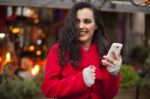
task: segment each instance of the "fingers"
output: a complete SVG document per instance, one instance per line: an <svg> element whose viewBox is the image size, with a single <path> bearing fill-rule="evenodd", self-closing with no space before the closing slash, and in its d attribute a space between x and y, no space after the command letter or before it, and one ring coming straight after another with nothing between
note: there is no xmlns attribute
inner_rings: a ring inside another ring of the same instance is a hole
<svg viewBox="0 0 150 99"><path fill-rule="evenodd" d="M96 71L96 67L94 65L91 65L88 67L91 75L95 80L96 73L94 72Z"/></svg>
<svg viewBox="0 0 150 99"><path fill-rule="evenodd" d="M113 63L109 61L103 59L102 62L103 65L109 66L113 66Z"/></svg>
<svg viewBox="0 0 150 99"><path fill-rule="evenodd" d="M102 61L101 61L103 65L110 66L110 67L115 66L119 63L117 62L119 62L123 59L121 59L121 55L116 55L113 51L112 56L114 57L109 57L105 55L103 57Z"/></svg>
<svg viewBox="0 0 150 99"><path fill-rule="evenodd" d="M118 55L115 54L115 52L112 52L112 53L114 60L119 60L121 56L120 54Z"/></svg>
<svg viewBox="0 0 150 99"><path fill-rule="evenodd" d="M103 57L105 61L111 63L109 64L113 64L115 60L114 58L110 58L110 57L104 55Z"/></svg>
<svg viewBox="0 0 150 99"><path fill-rule="evenodd" d="M90 72L95 72L96 68L94 65L91 65L89 66Z"/></svg>
<svg viewBox="0 0 150 99"><path fill-rule="evenodd" d="M96 72L95 74L96 68L96 67L92 65L91 65L87 67L83 70L83 78L85 83L87 87L91 87L91 85L93 85L95 81L96 77Z"/></svg>
<svg viewBox="0 0 150 99"><path fill-rule="evenodd" d="M95 73L91 73L93 79L96 79L96 74Z"/></svg>
<svg viewBox="0 0 150 99"><path fill-rule="evenodd" d="M107 68L108 72L112 75L117 75L120 70L121 65L122 63L122 59L120 54L118 55L116 55L113 51L112 56L113 57L109 57L105 55L104 54L102 61L101 61L103 65L105 65Z"/></svg>

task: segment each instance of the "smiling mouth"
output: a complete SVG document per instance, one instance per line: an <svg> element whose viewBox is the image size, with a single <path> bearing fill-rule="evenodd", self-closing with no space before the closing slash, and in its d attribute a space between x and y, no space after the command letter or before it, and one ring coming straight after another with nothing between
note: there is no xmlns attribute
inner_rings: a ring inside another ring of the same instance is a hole
<svg viewBox="0 0 150 99"><path fill-rule="evenodd" d="M80 31L80 33L79 33L81 36L87 34L87 31Z"/></svg>

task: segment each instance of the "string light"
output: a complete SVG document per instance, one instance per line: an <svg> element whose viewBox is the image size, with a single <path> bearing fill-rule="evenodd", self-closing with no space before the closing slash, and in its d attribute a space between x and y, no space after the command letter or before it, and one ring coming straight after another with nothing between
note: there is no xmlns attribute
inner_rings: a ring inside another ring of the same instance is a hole
<svg viewBox="0 0 150 99"><path fill-rule="evenodd" d="M37 75L38 74L40 70L40 66L36 64L32 70L31 73L32 71L32 75Z"/></svg>
<svg viewBox="0 0 150 99"><path fill-rule="evenodd" d="M0 39L3 39L5 37L5 33L0 33Z"/></svg>
<svg viewBox="0 0 150 99"><path fill-rule="evenodd" d="M20 32L20 28L19 27L15 27L11 29L12 33L16 34Z"/></svg>
<svg viewBox="0 0 150 99"><path fill-rule="evenodd" d="M30 45L29 47L29 51L33 51L35 48L35 46L34 45Z"/></svg>
<svg viewBox="0 0 150 99"><path fill-rule="evenodd" d="M6 52L6 62L10 62L11 60L11 56L10 52Z"/></svg>
<svg viewBox="0 0 150 99"><path fill-rule="evenodd" d="M36 53L36 55L39 55L37 56L41 55L41 51L39 50L37 50Z"/></svg>

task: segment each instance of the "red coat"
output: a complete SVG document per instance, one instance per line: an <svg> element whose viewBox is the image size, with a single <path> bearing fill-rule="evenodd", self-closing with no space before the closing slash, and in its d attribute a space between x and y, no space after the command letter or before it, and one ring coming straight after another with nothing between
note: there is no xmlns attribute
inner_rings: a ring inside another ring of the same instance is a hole
<svg viewBox="0 0 150 99"><path fill-rule="evenodd" d="M112 99L117 93L119 88L120 78L119 73L117 77L111 76L106 69L107 68L99 69L99 58L95 44L91 45L91 46L87 52L82 48L81 49L82 59L80 63L81 67L82 68L73 68L69 61L62 69L60 65L57 49L58 49L58 43L51 47L51 48L48 55L47 62L44 75L44 79L42 84L41 89L44 95L48 97L60 99ZM96 67L96 80L94 84L91 88L86 87L85 83L84 82L82 74L82 70L89 65L95 65ZM61 80L60 78L61 76Z"/></svg>

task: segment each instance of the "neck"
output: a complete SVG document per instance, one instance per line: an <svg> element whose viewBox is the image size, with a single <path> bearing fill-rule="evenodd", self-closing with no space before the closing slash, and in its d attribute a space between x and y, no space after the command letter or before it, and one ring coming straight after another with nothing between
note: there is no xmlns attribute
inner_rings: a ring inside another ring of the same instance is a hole
<svg viewBox="0 0 150 99"><path fill-rule="evenodd" d="M90 41L82 42L80 44L83 48L88 49L89 49L89 48L91 44L91 39Z"/></svg>

